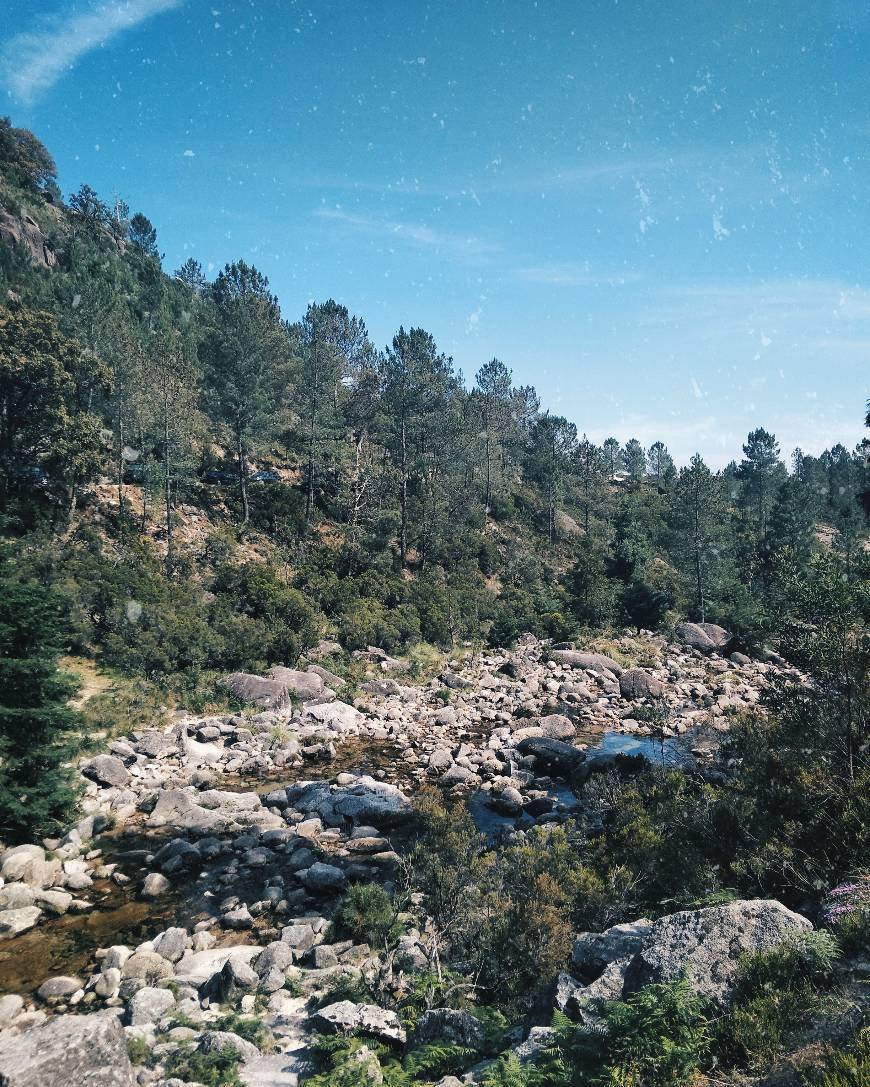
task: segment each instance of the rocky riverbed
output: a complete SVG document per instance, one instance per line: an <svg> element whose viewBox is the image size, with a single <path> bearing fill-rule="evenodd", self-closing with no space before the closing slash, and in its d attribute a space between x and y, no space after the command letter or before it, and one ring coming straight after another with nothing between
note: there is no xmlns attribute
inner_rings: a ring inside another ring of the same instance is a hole
<svg viewBox="0 0 870 1087"><path fill-rule="evenodd" d="M226 678L234 694L251 705L250 713L193 718L186 715L114 742L80 767L87 784L81 821L61 839L7 849L0 857L0 1051L0 1080L19 1087L60 1083L47 1063L6 1076L37 1035L40 1055L50 1052L59 1016L81 1042L82 1066L98 1051L115 1078L81 1078L87 1084L163 1083L160 1058L186 1043L207 1051L233 1044L244 1057L243 1083L289 1085L305 1070L305 1043L312 1031L341 1030L360 1020L372 1035L402 1044L393 1013L344 1001L316 1010L313 1000L341 975L375 975L387 966L366 946L334 941L329 919L350 882L392 883L414 815L411 799L423 783L470 796L477 823L490 834L566 819L578 808L577 786L624 754L703 763L710 760L733 714L756 705L771 675L784 669L782 662L727 655L728 635L719 628L684 625L673 642L654 635L623 639L605 653L523 637L516 649L467 653L425 683L412 682L403 663L373 648L364 655L370 674L351 700L340 677L316 663L303 670L275 668L265 677L237 675ZM228 1007L261 1015L274 1051L268 1054L214 1026ZM408 916L400 953L409 966L425 964L421 916ZM580 1009L586 984L598 984L583 966L560 981L561 1004ZM154 1067L130 1071L125 1046L132 1037L155 1052ZM607 960L608 986L623 986L633 954ZM805 923L772 913L764 925Z"/></svg>

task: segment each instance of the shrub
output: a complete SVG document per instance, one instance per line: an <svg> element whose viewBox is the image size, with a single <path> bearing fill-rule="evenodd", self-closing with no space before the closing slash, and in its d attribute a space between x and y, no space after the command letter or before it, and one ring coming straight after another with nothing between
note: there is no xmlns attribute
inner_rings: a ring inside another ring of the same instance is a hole
<svg viewBox="0 0 870 1087"><path fill-rule="evenodd" d="M132 1036L127 1038L127 1050L130 1061L134 1064L144 1064L148 1062L152 1055L152 1050L150 1045L144 1037L138 1036Z"/></svg>
<svg viewBox="0 0 870 1087"><path fill-rule="evenodd" d="M211 1028L216 1031L232 1032L262 1050L268 1050L272 1043L272 1036L263 1023L257 1018L250 1016L242 1016L235 1013L230 1013L215 1021Z"/></svg>
<svg viewBox="0 0 870 1087"><path fill-rule="evenodd" d="M799 934L777 947L745 957L740 963L731 1009L720 1021L717 1028L719 1047L725 1062L733 1064L759 1066L771 1061L782 1048L784 1037L799 1026L803 1020L819 1007L822 991L830 985L834 964L839 954L837 943L829 933L821 931Z"/></svg>
<svg viewBox="0 0 870 1087"><path fill-rule="evenodd" d="M827 987L831 981L834 966L841 953L836 939L824 930L797 934L776 947L746 956L740 962L735 990L735 998L738 1002L771 990L792 991L800 990L808 985L816 989Z"/></svg>
<svg viewBox="0 0 870 1087"><path fill-rule="evenodd" d="M861 954L870 951L870 876L861 873L853 879L838 885L829 892L824 904L824 917L827 924L832 927L841 946L846 954Z"/></svg>
<svg viewBox="0 0 870 1087"><path fill-rule="evenodd" d="M393 900L384 888L377 884L356 884L351 887L342 900L337 916L339 922L357 942L366 942L375 947L385 947L398 937L402 929L397 917L397 911Z"/></svg>
<svg viewBox="0 0 870 1087"><path fill-rule="evenodd" d="M828 1050L820 1067L815 1071L804 1076L807 1087L865 1087L870 1080L870 1027L864 1027L857 1032L853 1043L843 1048L833 1048Z"/></svg>
<svg viewBox="0 0 870 1087"><path fill-rule="evenodd" d="M618 1087L676 1087L689 1081L700 1068L708 1053L709 1035L704 1003L685 980L671 983L652 985L632 995L625 1001L603 1001L599 1010L605 1029L593 1029L575 1024L561 1013L554 1016L555 1042L539 1062L541 1084L549 1087L597 1084Z"/></svg>
<svg viewBox="0 0 870 1087"><path fill-rule="evenodd" d="M201 1084L205 1087L244 1087L237 1073L242 1057L234 1050L226 1050L204 1054L187 1047L181 1047L169 1057L166 1063L167 1076L179 1078L186 1082L193 1082Z"/></svg>

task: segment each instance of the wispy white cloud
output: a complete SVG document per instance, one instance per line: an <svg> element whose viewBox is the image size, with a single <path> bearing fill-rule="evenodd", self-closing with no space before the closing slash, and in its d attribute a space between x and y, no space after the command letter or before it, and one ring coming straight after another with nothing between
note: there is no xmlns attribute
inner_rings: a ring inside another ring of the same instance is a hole
<svg viewBox="0 0 870 1087"><path fill-rule="evenodd" d="M403 240L417 247L444 250L456 256L478 259L495 253L498 247L475 236L443 231L421 224L378 218L349 212L339 208L317 208L314 213L317 217L339 223L357 231Z"/></svg>
<svg viewBox="0 0 870 1087"><path fill-rule="evenodd" d="M126 30L132 29L153 16L180 6L185 0L104 0L92 3L85 11L58 13L41 20L33 29L13 36L0 47L0 77L12 96L24 105L31 105L50 89L82 57L96 48L105 45Z"/></svg>

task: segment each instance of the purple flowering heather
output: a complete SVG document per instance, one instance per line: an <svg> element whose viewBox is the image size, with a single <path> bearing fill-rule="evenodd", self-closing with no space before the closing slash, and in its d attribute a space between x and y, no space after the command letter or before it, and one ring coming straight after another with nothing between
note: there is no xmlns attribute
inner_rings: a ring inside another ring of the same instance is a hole
<svg viewBox="0 0 870 1087"><path fill-rule="evenodd" d="M856 911L870 909L870 876L862 876L853 881L841 884L831 889L827 896L824 912L826 922L835 922Z"/></svg>

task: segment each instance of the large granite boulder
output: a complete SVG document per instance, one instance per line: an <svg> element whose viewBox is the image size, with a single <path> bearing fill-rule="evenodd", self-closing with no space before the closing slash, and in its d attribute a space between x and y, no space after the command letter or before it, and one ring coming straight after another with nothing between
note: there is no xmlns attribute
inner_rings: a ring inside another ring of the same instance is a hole
<svg viewBox="0 0 870 1087"><path fill-rule="evenodd" d="M485 1030L480 1020L466 1011L443 1008L425 1012L421 1017L412 1037L412 1046L417 1046L431 1043L440 1040L471 1049L482 1049L485 1043Z"/></svg>
<svg viewBox="0 0 870 1087"><path fill-rule="evenodd" d="M349 1033L358 1031L386 1041L404 1044L406 1037L405 1031L395 1013L375 1005L363 1004L356 1004L348 1000L343 1000L319 1009L310 1017L309 1022L314 1029L324 1033Z"/></svg>
<svg viewBox="0 0 870 1087"><path fill-rule="evenodd" d="M597 978L609 964L623 960L629 960L643 948L649 940L654 924L651 920L642 918L632 922L613 926L602 933L587 932L576 935L571 954L571 968L578 978L590 980Z"/></svg>
<svg viewBox="0 0 870 1087"><path fill-rule="evenodd" d="M706 653L717 651L725 653L732 641L732 635L725 629L714 624L702 623L687 623L680 623L675 629L675 638L681 643Z"/></svg>
<svg viewBox="0 0 870 1087"><path fill-rule="evenodd" d="M263 807L260 797L255 793L238 793L213 789L197 792L175 788L160 791L154 808L148 820L148 826L152 828L167 826L184 830L200 836L231 833L246 827L256 827L263 830L285 826L283 820Z"/></svg>
<svg viewBox="0 0 870 1087"><path fill-rule="evenodd" d="M120 788L126 785L130 777L129 773L120 758L106 754L100 754L82 766L82 775L102 786Z"/></svg>
<svg viewBox="0 0 870 1087"><path fill-rule="evenodd" d="M256 704L266 709L285 709L291 704L288 689L285 684L273 678L266 678L246 673L232 673L223 678L222 683L236 698L243 702Z"/></svg>
<svg viewBox="0 0 870 1087"><path fill-rule="evenodd" d="M134 1087L136 1081L127 1051L126 1037L116 1015L99 1013L80 1016L74 1015L59 1016L43 1024L32 1027L21 1033L7 1032L0 1033L0 1087L122 1087Z"/></svg>
<svg viewBox="0 0 870 1087"><path fill-rule="evenodd" d="M333 788L328 781L303 781L287 787L286 792L288 806L302 813L319 816L327 826L365 825L379 827L391 826L407 821L413 815L410 800L395 786L364 775L348 784Z"/></svg>
<svg viewBox="0 0 870 1087"><path fill-rule="evenodd" d="M19 245L26 251L34 263L45 268L53 268L57 262L56 254L51 246L49 238L30 215L24 214L18 217L4 210L0 210L0 239L10 245Z"/></svg>
<svg viewBox="0 0 870 1087"><path fill-rule="evenodd" d="M604 654L567 649L555 649L550 651L549 658L568 667L591 670L603 675L618 678L624 669L618 662Z"/></svg>
<svg viewBox="0 0 870 1087"><path fill-rule="evenodd" d="M664 688L660 681L642 669L631 669L622 673L619 680L621 698L631 700L660 697L663 693Z"/></svg>
<svg viewBox="0 0 870 1087"><path fill-rule="evenodd" d="M571 744L544 736L530 736L521 740L517 746L517 751L524 756L531 756L536 763L555 772L562 773L569 773L578 767L583 761L585 757L585 753Z"/></svg>
<svg viewBox="0 0 870 1087"><path fill-rule="evenodd" d="M269 677L282 685L292 694L304 702L320 697L324 691L325 685L321 676L314 672L301 671L276 665L270 668Z"/></svg>
<svg viewBox="0 0 870 1087"><path fill-rule="evenodd" d="M339 700L327 703L309 705L305 708L308 716L318 721L328 729L339 734L353 734L357 733L364 719L362 714L354 707Z"/></svg>
<svg viewBox="0 0 870 1087"><path fill-rule="evenodd" d="M741 956L777 946L813 927L807 919L773 900L748 900L697 910L684 911L663 917L653 923L642 948L633 955L625 971L624 996L650 984L674 981L685 971L695 991L706 997L723 1004L729 998Z"/></svg>

